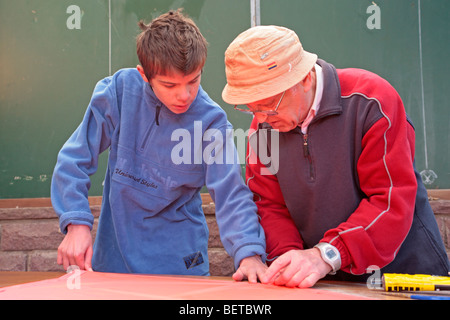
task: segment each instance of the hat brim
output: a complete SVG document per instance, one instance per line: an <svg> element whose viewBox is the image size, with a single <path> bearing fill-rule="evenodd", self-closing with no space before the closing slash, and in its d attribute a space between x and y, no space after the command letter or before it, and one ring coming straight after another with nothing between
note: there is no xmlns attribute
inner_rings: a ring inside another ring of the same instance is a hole
<svg viewBox="0 0 450 320"><path fill-rule="evenodd" d="M247 86L234 86L226 84L222 92L222 99L227 103L233 105L243 105L248 104L268 98L276 95L291 88L305 78L307 74L311 71L318 58L316 54L303 51L303 56L300 63L299 63L290 70L274 78L259 84Z"/></svg>

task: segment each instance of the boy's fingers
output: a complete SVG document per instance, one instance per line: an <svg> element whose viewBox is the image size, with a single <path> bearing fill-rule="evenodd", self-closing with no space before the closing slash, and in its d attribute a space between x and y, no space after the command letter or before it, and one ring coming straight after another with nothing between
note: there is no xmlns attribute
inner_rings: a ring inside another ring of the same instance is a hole
<svg viewBox="0 0 450 320"><path fill-rule="evenodd" d="M86 252L85 259L85 270L89 271L93 271L91 262L92 262L93 249L91 245L87 250Z"/></svg>

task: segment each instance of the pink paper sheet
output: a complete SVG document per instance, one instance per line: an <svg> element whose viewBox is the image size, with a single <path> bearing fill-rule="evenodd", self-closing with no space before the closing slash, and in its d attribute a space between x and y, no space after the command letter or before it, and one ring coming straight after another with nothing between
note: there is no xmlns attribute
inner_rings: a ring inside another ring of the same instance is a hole
<svg viewBox="0 0 450 320"><path fill-rule="evenodd" d="M269 300L357 300L366 298L360 296L333 292L314 288L307 289L289 288L272 285L257 284L205 278L195 278L171 276L124 274L76 271L59 278L0 288L0 300L125 300L129 299L136 300Z"/></svg>

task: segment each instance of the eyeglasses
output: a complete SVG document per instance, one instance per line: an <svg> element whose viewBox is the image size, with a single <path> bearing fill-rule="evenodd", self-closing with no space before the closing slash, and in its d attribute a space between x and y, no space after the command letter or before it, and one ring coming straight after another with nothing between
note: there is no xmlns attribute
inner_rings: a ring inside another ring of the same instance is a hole
<svg viewBox="0 0 450 320"><path fill-rule="evenodd" d="M284 96L286 91L284 91L278 103L275 108L276 109L270 110L258 110L252 111L248 109L242 109L237 107L237 105L234 106L234 109L238 111L242 112L246 114L251 114L260 113L264 114L268 116L273 116L278 115L278 114L277 110Z"/></svg>

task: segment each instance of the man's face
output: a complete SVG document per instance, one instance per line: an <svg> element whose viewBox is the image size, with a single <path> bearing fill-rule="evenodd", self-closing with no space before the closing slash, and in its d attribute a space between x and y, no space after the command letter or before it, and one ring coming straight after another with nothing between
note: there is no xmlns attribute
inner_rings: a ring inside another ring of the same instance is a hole
<svg viewBox="0 0 450 320"><path fill-rule="evenodd" d="M201 68L196 71L188 75L178 72L173 72L166 75L155 75L149 82L152 87L155 94L158 98L168 109L177 114L180 114L186 112L195 99L197 95L201 80L202 70Z"/></svg>
<svg viewBox="0 0 450 320"><path fill-rule="evenodd" d="M255 115L256 120L260 123L267 122L273 129L277 129L281 132L287 132L293 129L301 123L306 118L312 102L308 94L305 94L303 85L300 83L287 90L277 109L278 114L272 116L256 112ZM275 108L281 97L282 93L278 94L278 95L252 103L247 105L250 110L272 110Z"/></svg>

